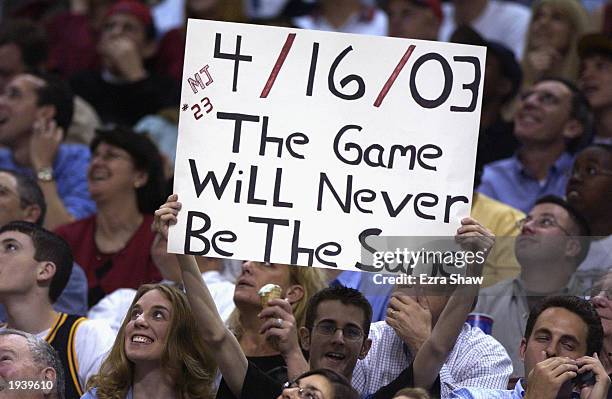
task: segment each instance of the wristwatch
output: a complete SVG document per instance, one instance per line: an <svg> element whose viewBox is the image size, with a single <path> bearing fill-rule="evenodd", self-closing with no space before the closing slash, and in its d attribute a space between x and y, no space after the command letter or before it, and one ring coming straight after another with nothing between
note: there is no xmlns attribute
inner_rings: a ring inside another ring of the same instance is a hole
<svg viewBox="0 0 612 399"><path fill-rule="evenodd" d="M40 181L44 182L48 182L53 181L54 178L53 173L53 169L50 167L44 167L37 170L37 179Z"/></svg>

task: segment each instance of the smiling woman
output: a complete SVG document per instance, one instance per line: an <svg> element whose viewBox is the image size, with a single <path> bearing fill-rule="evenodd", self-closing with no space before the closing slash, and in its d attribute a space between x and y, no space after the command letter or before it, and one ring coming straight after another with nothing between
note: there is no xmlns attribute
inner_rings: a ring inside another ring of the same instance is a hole
<svg viewBox="0 0 612 399"><path fill-rule="evenodd" d="M135 397L208 399L213 397L211 390L214 377L215 364L205 350L196 326L190 306L183 292L172 286L161 284L148 284L140 287L119 331L114 344L108 357L102 365L99 373L91 378L88 383L89 392L83 397L90 399L118 399Z"/></svg>
<svg viewBox="0 0 612 399"><path fill-rule="evenodd" d="M97 212L94 216L60 227L56 232L68 242L72 249L76 262L86 271L89 288L89 307L93 306L105 295L119 288L137 288L142 284L161 280L161 275L154 263L151 253L155 235L150 229L153 219L151 215L162 201L163 185L163 178L160 154L154 144L145 136L123 128L111 128L98 131L91 145L92 157L87 176L90 193L96 204Z"/></svg>

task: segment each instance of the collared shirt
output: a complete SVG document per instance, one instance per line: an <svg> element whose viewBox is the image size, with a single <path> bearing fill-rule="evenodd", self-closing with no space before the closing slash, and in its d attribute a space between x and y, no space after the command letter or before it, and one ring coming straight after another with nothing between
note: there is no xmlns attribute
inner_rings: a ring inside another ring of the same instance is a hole
<svg viewBox="0 0 612 399"><path fill-rule="evenodd" d="M530 175L518 158L516 154L512 157L495 162L485 166L481 184L477 190L494 199L498 200L521 210L526 213L530 211L537 199L545 195L551 194L564 197L566 184L568 179L567 175L571 168L574 160L573 156L568 153L563 153L550 168L545 180L539 181Z"/></svg>
<svg viewBox="0 0 612 399"><path fill-rule="evenodd" d="M452 399L522 399L525 395L525 391L522 386L522 382L520 379L516 384L514 390L487 389L481 388L461 388L452 392L449 398Z"/></svg>
<svg viewBox="0 0 612 399"><path fill-rule="evenodd" d="M449 397L449 399L522 399L525 395L525 390L522 385L522 380L518 380L513 390L501 390L477 388L463 388L453 391ZM573 391L568 399L580 399L580 394Z"/></svg>
<svg viewBox="0 0 612 399"><path fill-rule="evenodd" d="M519 278L505 280L499 283L481 290L474 312L487 314L493 317L493 325L492 334L505 348L513 363L513 377L524 377L524 365L519 353L519 346L525 331L530 311L527 300L528 296L542 296L541 294L531 293L525 288L523 281ZM554 295L581 295L584 290L573 275L565 287Z"/></svg>
<svg viewBox="0 0 612 399"><path fill-rule="evenodd" d="M586 257L577 269L576 274L577 277L585 287L592 287L603 275L612 270L612 235L604 237L591 237L591 241L589 251Z"/></svg>
<svg viewBox="0 0 612 399"><path fill-rule="evenodd" d="M87 146L79 144L61 144L58 149L53 165L53 171L54 179L57 185L58 194L61 199L66 210L77 220L88 216L94 213L96 209L95 204L91 198L89 193L87 180L86 176L90 160L90 152ZM36 179L34 171L30 168L19 166L14 162L12 151L3 147L0 151L0 168L3 168L16 171Z"/></svg>
<svg viewBox="0 0 612 399"><path fill-rule="evenodd" d="M441 391L442 397L448 397L451 391L460 387L484 387L492 389L502 389L506 387L512 370L511 361L502 345L492 337L485 334L479 329L464 323L454 347L440 371ZM358 361L353 374L352 385L363 396L371 394L395 379L413 361L411 353L406 350L402 340L386 322L372 323L369 337L372 341L372 346L365 359Z"/></svg>
<svg viewBox="0 0 612 399"><path fill-rule="evenodd" d="M385 319L386 315L387 304L391 293L394 287L393 285L385 284L376 284L374 279L375 273L352 271L343 271L330 284L330 286L338 284L347 287L359 290L366 298L372 307L372 322L381 321Z"/></svg>
<svg viewBox="0 0 612 399"><path fill-rule="evenodd" d="M301 16L294 19L293 22L297 27L304 29L327 31L331 31L382 36L386 36L388 32L388 17L382 10L372 7L364 7L361 12L351 15L343 26L337 28L332 25L323 17L315 13L310 15Z"/></svg>

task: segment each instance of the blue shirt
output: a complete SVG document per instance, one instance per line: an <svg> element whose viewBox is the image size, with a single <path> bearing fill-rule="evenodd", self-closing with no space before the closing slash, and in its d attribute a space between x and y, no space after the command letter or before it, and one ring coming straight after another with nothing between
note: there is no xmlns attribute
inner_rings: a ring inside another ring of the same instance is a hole
<svg viewBox="0 0 612 399"><path fill-rule="evenodd" d="M522 399L525 395L525 391L522 385L522 379L516 382L514 390L501 390L478 388L462 388L454 390L449 398L450 399ZM580 394L576 392L571 392L569 399L580 399Z"/></svg>
<svg viewBox="0 0 612 399"><path fill-rule="evenodd" d="M86 276L81 267L74 263L68 282L57 301L53 305L53 309L58 312L62 312L72 315L86 316L88 307L88 284ZM4 307L0 304L0 321L6 321L7 319Z"/></svg>
<svg viewBox="0 0 612 399"><path fill-rule="evenodd" d="M527 213L531 210L536 200L545 195L553 194L561 197L565 197L565 188L568 178L567 174L571 169L574 159L569 153L563 153L550 168L546 179L541 182L529 174L516 155L512 157L500 160L485 166L481 182L478 191L492 198L510 205Z"/></svg>
<svg viewBox="0 0 612 399"><path fill-rule="evenodd" d="M89 194L88 185L86 176L90 160L90 153L89 148L84 145L78 144L61 144L58 149L53 165L53 173L57 188L59 197L61 198L66 209L75 219L81 219L95 213L96 208L94 203ZM0 151L0 168L16 171L36 179L33 169L16 165L14 161L12 151L3 147Z"/></svg>
<svg viewBox="0 0 612 399"><path fill-rule="evenodd" d="M375 273L352 271L345 270L340 274L330 283L330 287L338 284L359 290L366 298L372 306L372 322L385 320L386 315L387 303L394 286L389 284L375 284L374 279Z"/></svg>
<svg viewBox="0 0 612 399"><path fill-rule="evenodd" d="M525 395L525 391L521 385L522 380L518 380L516 384L514 390L502 390L478 388L460 388L453 391L448 399L522 399Z"/></svg>

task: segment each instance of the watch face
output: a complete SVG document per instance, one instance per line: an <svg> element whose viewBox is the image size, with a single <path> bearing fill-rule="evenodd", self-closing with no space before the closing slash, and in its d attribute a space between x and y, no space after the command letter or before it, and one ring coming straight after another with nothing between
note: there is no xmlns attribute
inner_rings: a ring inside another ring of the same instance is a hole
<svg viewBox="0 0 612 399"><path fill-rule="evenodd" d="M41 168L37 173L37 178L42 181L52 181L53 179L53 172L51 168Z"/></svg>

